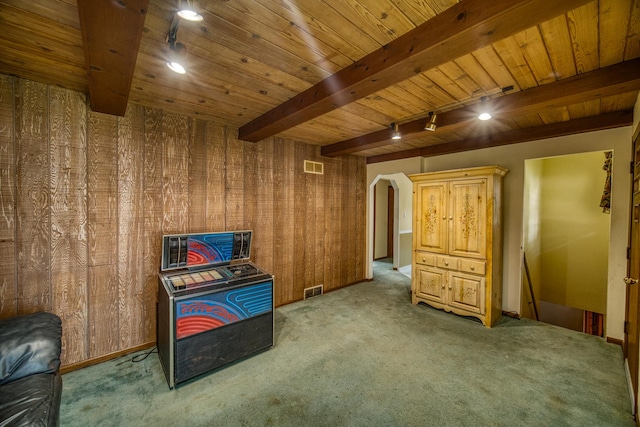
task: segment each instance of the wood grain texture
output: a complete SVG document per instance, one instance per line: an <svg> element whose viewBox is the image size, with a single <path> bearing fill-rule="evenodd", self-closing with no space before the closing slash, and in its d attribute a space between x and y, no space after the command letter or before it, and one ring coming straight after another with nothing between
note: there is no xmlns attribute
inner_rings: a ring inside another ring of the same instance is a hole
<svg viewBox="0 0 640 427"><path fill-rule="evenodd" d="M226 160L225 167L225 220L227 229L231 231L243 230L244 221L244 142L237 139L235 135L235 130L226 129L226 151L225 156Z"/></svg>
<svg viewBox="0 0 640 427"><path fill-rule="evenodd" d="M189 142L189 166L188 170L189 188L189 206L188 210L189 232L205 232L209 230L206 228L207 206L207 189L208 147L206 143L206 122L199 120L193 120Z"/></svg>
<svg viewBox="0 0 640 427"><path fill-rule="evenodd" d="M16 229L18 302L18 313L22 314L42 310L51 310L51 260L50 243L51 239L50 208L50 163L48 146L49 128L49 93L46 85L20 79L16 83L15 94L16 101L15 124L16 152L16 214L17 218Z"/></svg>
<svg viewBox="0 0 640 427"><path fill-rule="evenodd" d="M257 199L258 191L257 168L257 161L256 154L257 148L256 144L248 143L243 143L243 164L244 168L243 173L243 215L242 228L255 231L257 219Z"/></svg>
<svg viewBox="0 0 640 427"><path fill-rule="evenodd" d="M6 75L0 75L0 199L1 203L0 210L0 250L4 254L3 260L0 264L0 318L5 318L17 314L18 291L16 277L16 254L15 235L16 231L15 192L15 173L14 98L14 78Z"/></svg>
<svg viewBox="0 0 640 427"><path fill-rule="evenodd" d="M254 229L252 261L275 276L275 304L281 305L303 299L303 289L323 283L327 291L364 279L364 158L349 156L327 159L320 156L318 147L287 139L271 138L257 145L237 140L236 130L199 119L130 104L124 117L110 116L90 111L80 93L7 77L0 88L0 108L10 117L0 123L17 123L16 132L5 126L0 134L0 179L16 177L12 186L3 187L1 212L11 212L15 203L19 209L4 222L3 236L18 235L16 243L7 237L8 254L0 263L5 280L0 297L8 315L44 308L60 315L63 320L63 366L76 366L144 345L155 340L155 310L162 235L178 232ZM304 159L325 162L325 175L304 174ZM37 159L38 169L25 168ZM12 230L11 218L17 218L16 228ZM31 261L37 253L38 269ZM17 275L20 287L10 277ZM13 202L11 188L16 188Z"/></svg>
<svg viewBox="0 0 640 427"><path fill-rule="evenodd" d="M118 167L118 123L116 117L103 114L90 112L88 117L87 146L88 237L88 286L87 290L89 327L89 350L88 358L93 358L119 350L118 285Z"/></svg>
<svg viewBox="0 0 640 427"><path fill-rule="evenodd" d="M60 314L64 331L62 347L65 363L73 363L87 359L88 354L88 315L87 284L88 277L87 246L87 143L86 139L87 119L87 111L83 96L78 93L51 87L50 92L50 140L49 144L51 180L51 283L53 292L52 311Z"/></svg>
<svg viewBox="0 0 640 427"><path fill-rule="evenodd" d="M143 214L144 222L144 234L142 238L144 247L143 261L144 277L144 294L143 298L144 318L144 342L154 341L156 337L156 310L158 275L160 268L162 245L163 201L162 192L162 147L163 143L162 130L163 115L161 110L146 108L145 113L144 142L144 157L143 184L144 210Z"/></svg>
<svg viewBox="0 0 640 427"><path fill-rule="evenodd" d="M274 138L269 138L256 146L256 204L257 208L255 224L253 228L254 232L254 240L252 246L252 258L257 265L269 272L273 272L275 259L274 248L274 167L274 163L280 160L274 158ZM276 289L279 285L275 285Z"/></svg>
<svg viewBox="0 0 640 427"><path fill-rule="evenodd" d="M291 241L295 252L293 258L293 285L292 292L293 298L303 292L306 278L305 275L305 258L312 255L307 253L307 248L308 242L304 240L306 223L306 212L308 208L306 197L305 175L303 171L303 164L305 156L304 146L301 144L294 144L294 149L293 164L289 172L292 176L294 200L293 209L290 215L293 219L293 238Z"/></svg>
<svg viewBox="0 0 640 427"><path fill-rule="evenodd" d="M144 132L144 111L143 107L133 105L128 108L124 117L118 119L118 249L118 290L119 348L129 348L144 341L144 310L143 306L145 278L139 264L143 258L144 248L142 239L144 234L143 202Z"/></svg>
<svg viewBox="0 0 640 427"><path fill-rule="evenodd" d="M550 2L546 0L372 0L301 2L274 0L200 3L204 20L199 23L180 22L179 41L188 47L186 76L177 76L164 65L171 51L165 39L175 13L176 0L151 0L143 17L140 0L86 7L90 3L59 0L8 0L0 3L0 22L4 30L0 72L87 93L100 89L105 96L129 98L130 102L235 129L244 127L273 110L281 111L265 121L265 126L277 126L287 115L301 115L304 122L280 131L276 136L323 147L389 128L390 123L406 124L435 110L439 114L477 103L482 96L507 97L523 89L535 87L640 57L640 0L576 0ZM438 129L438 135L423 136L397 144L387 141L358 152L360 156L369 156L427 146L469 136L456 129ZM144 24L134 69L105 79L104 85L95 83L134 50L144 17ZM132 72L130 90L113 90L115 80ZM85 29L95 33L95 38L85 43L81 29L81 18ZM506 131L519 129L519 118L501 126ZM625 100L605 102L623 108ZM542 113L547 117L565 117L554 112ZM87 9L99 17L87 18ZM496 132L499 126L487 126L487 130ZM87 72L86 55L93 67ZM125 24L125 31L111 31ZM500 89L514 86L503 95Z"/></svg>
<svg viewBox="0 0 640 427"><path fill-rule="evenodd" d="M163 234L186 233L189 225L187 216L189 205L189 175L188 171L189 163L189 149L188 140L190 133L191 119L186 117L173 114L163 114L163 136L164 140L162 144L163 149L162 162L163 186L162 190L163 202L163 221L162 230Z"/></svg>
<svg viewBox="0 0 640 427"><path fill-rule="evenodd" d="M225 214L226 210L225 201L225 178L226 174L225 170L226 134L225 127L221 126L217 126L207 121L206 143L207 145L207 188L206 209L207 215L206 222L207 230L212 231L222 231L226 230L226 221Z"/></svg>

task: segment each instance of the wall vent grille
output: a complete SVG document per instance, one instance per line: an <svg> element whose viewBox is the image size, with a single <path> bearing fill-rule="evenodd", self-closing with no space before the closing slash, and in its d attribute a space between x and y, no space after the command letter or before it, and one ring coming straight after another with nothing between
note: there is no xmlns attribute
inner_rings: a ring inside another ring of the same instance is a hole
<svg viewBox="0 0 640 427"><path fill-rule="evenodd" d="M306 301L306 299L322 295L323 293L323 284L312 287L306 288L304 290L304 298Z"/></svg>
<svg viewBox="0 0 640 427"><path fill-rule="evenodd" d="M304 163L304 172L307 173L323 175L324 169L324 164L320 162L311 161L309 160L305 160Z"/></svg>

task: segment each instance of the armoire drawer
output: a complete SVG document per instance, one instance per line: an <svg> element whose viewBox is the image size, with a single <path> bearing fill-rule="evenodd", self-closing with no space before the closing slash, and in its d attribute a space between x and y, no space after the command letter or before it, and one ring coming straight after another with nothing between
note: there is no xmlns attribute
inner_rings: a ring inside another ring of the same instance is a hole
<svg viewBox="0 0 640 427"><path fill-rule="evenodd" d="M416 251L415 255L416 263L431 266L436 266L436 255L432 253L428 253Z"/></svg>
<svg viewBox="0 0 640 427"><path fill-rule="evenodd" d="M458 258L446 256L438 256L437 259L437 267L445 269L456 270L459 268L458 265Z"/></svg>
<svg viewBox="0 0 640 427"><path fill-rule="evenodd" d="M486 271L486 263L482 261L478 261L466 259L459 259L460 263L459 270L463 272L481 275L485 275Z"/></svg>

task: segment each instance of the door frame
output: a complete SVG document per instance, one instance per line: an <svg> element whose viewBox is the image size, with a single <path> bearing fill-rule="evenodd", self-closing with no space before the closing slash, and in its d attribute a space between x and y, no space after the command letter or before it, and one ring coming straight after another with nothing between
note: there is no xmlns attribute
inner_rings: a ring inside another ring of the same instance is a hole
<svg viewBox="0 0 640 427"><path fill-rule="evenodd" d="M630 200L629 231L629 238L627 264L627 274L625 279L626 287L625 310L625 321L623 351L626 371L628 378L632 411L637 424L638 400L638 391L640 356L640 285L637 281L640 277L640 142L640 126L632 139L632 166ZM635 284L626 280L637 279ZM634 190L635 182L637 182L638 190ZM635 209L636 204L639 210Z"/></svg>
<svg viewBox="0 0 640 427"><path fill-rule="evenodd" d="M369 186L368 191L369 195L368 200L368 228L367 233L368 237L367 246L367 264L366 279L373 279L373 269L374 249L375 243L373 239L375 227L374 217L375 209L375 205L374 201L375 195L375 187L378 181L383 180L388 180L393 188L395 197L394 198L393 249L393 268L398 270L399 264L399 198L399 188L393 175L387 174L382 174L375 177Z"/></svg>

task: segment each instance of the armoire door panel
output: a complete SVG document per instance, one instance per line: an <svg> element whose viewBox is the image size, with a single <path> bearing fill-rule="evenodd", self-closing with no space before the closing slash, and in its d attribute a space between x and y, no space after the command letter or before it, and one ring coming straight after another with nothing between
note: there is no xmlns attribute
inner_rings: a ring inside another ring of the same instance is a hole
<svg viewBox="0 0 640 427"><path fill-rule="evenodd" d="M487 226L486 222L487 192L485 178L475 180L453 181L450 185L451 197L449 217L450 225L449 253L453 255L481 258L486 256L486 232Z"/></svg>
<svg viewBox="0 0 640 427"><path fill-rule="evenodd" d="M469 275L457 272L451 272L449 278L449 306L476 313L485 314L485 277Z"/></svg>
<svg viewBox="0 0 640 427"><path fill-rule="evenodd" d="M446 253L447 233L448 224L446 215L447 191L447 186L440 183L430 184L420 185L417 190L419 193L417 200L420 205L419 211L420 215L416 216L417 248L415 249L430 251L436 253Z"/></svg>
<svg viewBox="0 0 640 427"><path fill-rule="evenodd" d="M445 286L446 282L446 272L441 270L425 267L421 267L416 272L418 275L418 286L416 290L416 296L440 303L445 304L446 292Z"/></svg>

